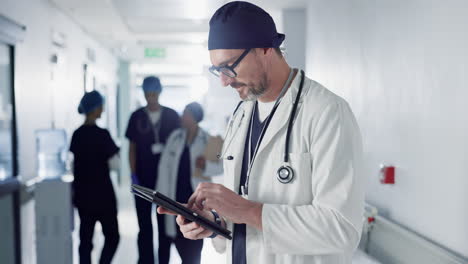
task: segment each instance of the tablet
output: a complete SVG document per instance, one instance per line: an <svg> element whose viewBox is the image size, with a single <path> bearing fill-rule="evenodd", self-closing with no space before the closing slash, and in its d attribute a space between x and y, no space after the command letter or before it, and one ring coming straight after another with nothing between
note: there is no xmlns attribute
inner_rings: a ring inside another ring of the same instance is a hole
<svg viewBox="0 0 468 264"><path fill-rule="evenodd" d="M185 207L179 203L160 193L136 184L132 184L132 193L139 197L163 207L177 214L181 215L189 221L198 223L201 226L209 230L230 240L232 240L231 231L230 231L214 222L208 219Z"/></svg>

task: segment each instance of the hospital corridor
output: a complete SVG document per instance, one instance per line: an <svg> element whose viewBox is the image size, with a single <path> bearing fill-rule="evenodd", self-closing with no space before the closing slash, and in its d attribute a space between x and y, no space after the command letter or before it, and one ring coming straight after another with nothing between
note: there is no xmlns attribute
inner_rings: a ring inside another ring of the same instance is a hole
<svg viewBox="0 0 468 264"><path fill-rule="evenodd" d="M0 0L0 264L435 264L468 264L468 89L468 0L245 0Z"/></svg>

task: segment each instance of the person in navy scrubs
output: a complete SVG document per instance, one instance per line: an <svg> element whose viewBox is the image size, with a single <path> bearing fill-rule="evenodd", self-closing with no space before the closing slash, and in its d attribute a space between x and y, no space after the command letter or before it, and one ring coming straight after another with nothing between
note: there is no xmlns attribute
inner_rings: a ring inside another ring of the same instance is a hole
<svg viewBox="0 0 468 264"><path fill-rule="evenodd" d="M158 170L159 160L167 139L170 134L176 129L180 127L180 119L177 113L173 109L159 105L159 98L162 88L159 78L153 76L149 76L144 79L142 86L144 92L147 105L137 110L132 114L128 123L126 135L130 142L129 155L132 183L141 185L148 188L155 189L158 175ZM135 200L137 215L139 225L138 244L139 258L138 263L154 263L153 229L151 220L152 218L152 204L136 196ZM163 257L160 252L159 258Z"/></svg>
<svg viewBox="0 0 468 264"><path fill-rule="evenodd" d="M81 100L78 110L79 113L86 115L85 123L77 129L73 134L70 146L70 150L74 155L73 170L74 174L73 191L73 202L78 211L80 219L80 226L79 230L80 242L79 248L80 264L86 264L91 263L91 252L93 248L92 242L95 224L99 221L101 225L105 240L99 263L110 263L116 251L119 241L119 234L117 216L117 207L115 194L110 177L109 161L118 158L119 149L114 142L108 130L101 128L96 125L96 120L101 116L103 109L104 99L99 92L93 91L85 94Z"/></svg>

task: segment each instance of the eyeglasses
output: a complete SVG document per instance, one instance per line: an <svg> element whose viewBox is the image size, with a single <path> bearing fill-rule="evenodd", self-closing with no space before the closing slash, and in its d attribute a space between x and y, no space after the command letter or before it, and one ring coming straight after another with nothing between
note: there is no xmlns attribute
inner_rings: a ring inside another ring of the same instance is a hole
<svg viewBox="0 0 468 264"><path fill-rule="evenodd" d="M213 74L218 77L222 74L232 78L237 77L237 73L234 70L246 55L248 54L251 49L246 49L241 55L232 65L218 66L214 66L214 65L209 68L209 71Z"/></svg>

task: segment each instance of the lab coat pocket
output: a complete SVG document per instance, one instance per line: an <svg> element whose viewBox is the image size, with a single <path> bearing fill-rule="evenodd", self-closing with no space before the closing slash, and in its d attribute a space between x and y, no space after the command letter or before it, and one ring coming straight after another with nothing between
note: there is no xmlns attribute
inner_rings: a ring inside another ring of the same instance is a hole
<svg viewBox="0 0 468 264"><path fill-rule="evenodd" d="M312 199L311 185L312 169L312 159L311 153L305 152L307 153L289 153L289 165L292 169L294 175L292 179L289 183L283 183L279 181L277 175L276 176L273 185L276 193L281 195L282 197L279 201L287 201L286 204L305 204L309 203Z"/></svg>

